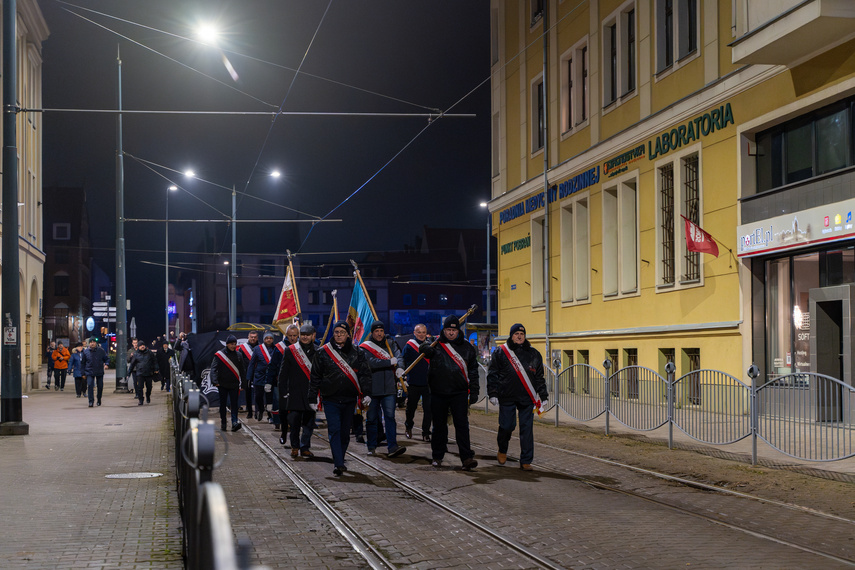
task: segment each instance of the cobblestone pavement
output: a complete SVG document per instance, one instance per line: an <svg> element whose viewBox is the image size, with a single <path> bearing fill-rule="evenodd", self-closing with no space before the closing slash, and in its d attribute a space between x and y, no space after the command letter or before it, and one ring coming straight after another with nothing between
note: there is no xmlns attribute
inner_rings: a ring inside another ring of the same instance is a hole
<svg viewBox="0 0 855 570"><path fill-rule="evenodd" d="M23 419L29 426L29 435L0 437L0 486L3 490L0 512L3 528L0 540L0 565L4 568L51 569L103 568L108 569L155 569L182 568L180 519L175 489L170 412L166 395L156 387L150 405L141 406L128 394L114 394L115 378L110 370L106 376L103 406L89 408L86 397L76 398L72 378L63 392L34 390L23 401ZM106 475L157 471L163 475L155 478L107 479Z"/></svg>
<svg viewBox="0 0 855 570"><path fill-rule="evenodd" d="M639 498L597 488L574 478L581 476L632 491L702 515L712 515L723 523L744 524L757 531L773 530L781 540L807 535L809 544L831 549L838 556L854 560L853 546L846 541L825 544L842 532L841 523L776 506L692 489L621 468L608 466L554 450L538 449L537 464L559 470L524 473L511 461L500 467L494 457L495 432L471 430L480 467L472 473L449 467L437 470L429 466L430 444L412 440L403 441L409 448L406 454L395 459L365 456L366 446L354 443L349 449L421 490L566 568L673 568L691 566L707 568L831 568L847 566L818 555L732 529L723 525ZM316 460L292 460L277 442L278 436L265 425L250 422L264 439L344 515L357 531L363 534L396 565L419 568L451 567L528 568L534 564L425 502L409 496L374 471L351 458L347 475L334 478L326 441L315 439ZM455 455L447 454L446 465L459 465Z"/></svg>

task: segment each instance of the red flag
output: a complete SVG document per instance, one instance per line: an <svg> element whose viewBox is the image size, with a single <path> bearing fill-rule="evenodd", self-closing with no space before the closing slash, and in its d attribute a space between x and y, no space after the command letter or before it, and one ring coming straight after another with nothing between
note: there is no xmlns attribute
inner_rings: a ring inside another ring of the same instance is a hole
<svg viewBox="0 0 855 570"><path fill-rule="evenodd" d="M685 228L687 247L688 251L704 253L708 253L718 257L719 253L718 247L713 237L707 232L684 216L682 216L685 222Z"/></svg>
<svg viewBox="0 0 855 570"><path fill-rule="evenodd" d="M282 321L286 320L291 321L297 316L298 312L293 284L290 271L286 271L285 281L281 292L273 322L277 324Z"/></svg>

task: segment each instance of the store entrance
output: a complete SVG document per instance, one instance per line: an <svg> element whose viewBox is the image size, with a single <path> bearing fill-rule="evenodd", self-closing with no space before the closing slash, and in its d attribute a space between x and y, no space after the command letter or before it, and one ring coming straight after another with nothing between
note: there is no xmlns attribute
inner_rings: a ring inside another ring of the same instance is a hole
<svg viewBox="0 0 855 570"><path fill-rule="evenodd" d="M855 298L855 288L852 284L810 289L811 329L811 367L813 371L847 383L851 383L852 350L851 342L847 342L851 337L852 311ZM816 404L817 421L839 421L843 419L843 395L842 388L839 384L821 378L816 380L816 385L811 387Z"/></svg>

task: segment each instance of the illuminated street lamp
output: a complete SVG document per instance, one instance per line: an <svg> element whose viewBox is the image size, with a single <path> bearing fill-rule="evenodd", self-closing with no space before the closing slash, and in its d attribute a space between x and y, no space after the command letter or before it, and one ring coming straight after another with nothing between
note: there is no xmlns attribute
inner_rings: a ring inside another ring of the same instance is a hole
<svg viewBox="0 0 855 570"><path fill-rule="evenodd" d="M491 324L491 287L490 266L491 250L490 252L491 238L491 216L488 209L487 226L486 257L486 320L487 324ZM487 208L489 203L481 201L480 206L483 208Z"/></svg>
<svg viewBox="0 0 855 570"><path fill-rule="evenodd" d="M171 185L167 188L166 197L165 220L165 305L165 338L169 339L169 322L170 318L169 301L169 252L168 232L169 216L168 204L170 191L177 191L178 187L175 185Z"/></svg>

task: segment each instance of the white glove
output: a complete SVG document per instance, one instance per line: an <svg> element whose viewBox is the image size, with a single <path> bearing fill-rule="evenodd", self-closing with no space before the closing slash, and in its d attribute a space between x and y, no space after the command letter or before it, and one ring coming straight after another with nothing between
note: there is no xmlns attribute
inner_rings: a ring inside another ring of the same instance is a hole
<svg viewBox="0 0 855 570"><path fill-rule="evenodd" d="M395 357L393 357L390 359L390 363L392 366L396 366L398 361L399 360Z"/></svg>
<svg viewBox="0 0 855 570"><path fill-rule="evenodd" d="M266 411L271 412L272 412L272 407L273 409L272 403L270 404L266 404L266 408L265 406Z"/></svg>
<svg viewBox="0 0 855 570"><path fill-rule="evenodd" d="M313 404L309 404L309 405L312 410L312 411L317 412L319 407L317 403L311 403Z"/></svg>
<svg viewBox="0 0 855 570"><path fill-rule="evenodd" d="M404 381L403 384L404 388L408 390L409 386L408 382Z"/></svg>
<svg viewBox="0 0 855 570"><path fill-rule="evenodd" d="M549 403L548 399L544 399L541 403L541 409L546 410L549 408Z"/></svg>
<svg viewBox="0 0 855 570"><path fill-rule="evenodd" d="M362 400L363 405L365 406L369 406L372 400L371 400L370 396L364 396Z"/></svg>
<svg viewBox="0 0 855 570"><path fill-rule="evenodd" d="M499 406L499 402L497 398L495 397L490 397L489 400L490 404L495 406Z"/></svg>
<svg viewBox="0 0 855 570"><path fill-rule="evenodd" d="M272 392L272 384L268 384L270 383L264 385L264 391L268 393L271 392Z"/></svg>
<svg viewBox="0 0 855 570"><path fill-rule="evenodd" d="M403 369L397 368L396 369L395 374L397 378L401 378L404 374L404 373Z"/></svg>

